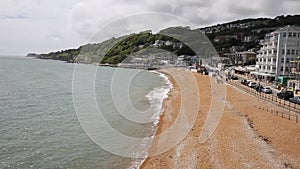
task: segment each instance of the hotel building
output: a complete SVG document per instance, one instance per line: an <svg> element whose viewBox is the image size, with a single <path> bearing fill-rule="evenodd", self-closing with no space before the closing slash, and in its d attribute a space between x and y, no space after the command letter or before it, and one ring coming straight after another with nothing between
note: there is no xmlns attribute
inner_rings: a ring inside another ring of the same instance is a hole
<svg viewBox="0 0 300 169"><path fill-rule="evenodd" d="M260 42L262 46L257 55L257 60L256 64L257 72L254 73L261 79L269 81L277 80L278 77L283 76L292 76L292 69L297 67L296 62L292 62L300 55L300 27L296 26L287 26L280 28L275 31L270 33L265 36L265 39Z"/></svg>

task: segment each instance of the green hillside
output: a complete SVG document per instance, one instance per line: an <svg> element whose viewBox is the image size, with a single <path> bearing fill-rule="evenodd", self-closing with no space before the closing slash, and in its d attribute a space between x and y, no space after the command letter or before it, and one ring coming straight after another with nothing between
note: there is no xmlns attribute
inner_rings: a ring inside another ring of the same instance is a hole
<svg viewBox="0 0 300 169"><path fill-rule="evenodd" d="M180 41L172 37L165 35L158 33L160 34L152 34L151 31L145 31L137 34L132 34L130 35L126 38L114 45L107 53L104 57L101 62L102 63L116 64L122 62L127 56L143 49L151 48L155 48L162 49L167 51L172 52L177 55L195 55L195 51L194 53L186 44L178 45L182 43Z"/></svg>
<svg viewBox="0 0 300 169"><path fill-rule="evenodd" d="M185 39L189 38L197 37L198 41L206 42L210 40L220 56L227 52L251 50L255 52L255 51L259 50L260 46L259 41L264 38L265 34L287 25L300 25L300 15L289 15L285 16L279 16L273 19L267 18L245 19L198 29L194 31L183 27L173 27L165 29L156 34L152 34L151 31L147 31L115 38L114 37L100 43L83 45L76 49L71 49L48 53L49 54L37 54L31 53L27 56L43 59L49 59L60 60L68 62L93 63L104 63L115 64L119 63L129 55L143 49L152 48L154 47L172 52L177 55L205 55L212 50L210 48L208 52L206 48L196 49L199 45L199 43L193 44L188 44L180 42L179 39L185 42L197 42L197 39ZM207 37L204 36L199 38L197 36L192 36L197 30L201 30ZM174 45L167 44L169 42ZM203 52L205 53L199 53L199 51Z"/></svg>

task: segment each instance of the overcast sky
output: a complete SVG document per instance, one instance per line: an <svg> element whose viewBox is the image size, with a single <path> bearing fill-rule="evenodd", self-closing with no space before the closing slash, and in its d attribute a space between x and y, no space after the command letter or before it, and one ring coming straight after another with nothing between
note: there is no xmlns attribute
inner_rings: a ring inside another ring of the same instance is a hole
<svg viewBox="0 0 300 169"><path fill-rule="evenodd" d="M272 17L289 14L293 15L299 13L300 9L300 0L192 0L101 0L1 0L0 13L0 55L24 55L30 52L47 52L77 47L88 42L90 37L106 25L110 25L108 30L115 30L122 34L134 31L139 31L147 29L147 24L142 24L143 21L150 20L158 29L179 24L181 22L166 22L167 17L163 19L159 19L161 15L154 17L148 15L139 21L125 23L117 20L121 18L128 17L146 12L167 13L184 19L190 22L197 27L201 27L245 18Z"/></svg>

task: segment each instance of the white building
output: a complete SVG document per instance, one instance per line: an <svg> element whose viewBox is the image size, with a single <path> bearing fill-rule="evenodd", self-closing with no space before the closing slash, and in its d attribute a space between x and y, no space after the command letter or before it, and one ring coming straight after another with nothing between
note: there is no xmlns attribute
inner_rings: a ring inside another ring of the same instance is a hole
<svg viewBox="0 0 300 169"><path fill-rule="evenodd" d="M289 62L295 60L300 53L300 27L292 26L286 26L266 35L264 40L261 40L262 48L258 52L256 66L258 70L255 74L258 75L259 78L270 81L276 80L280 76L290 76L292 68L296 68L296 63Z"/></svg>

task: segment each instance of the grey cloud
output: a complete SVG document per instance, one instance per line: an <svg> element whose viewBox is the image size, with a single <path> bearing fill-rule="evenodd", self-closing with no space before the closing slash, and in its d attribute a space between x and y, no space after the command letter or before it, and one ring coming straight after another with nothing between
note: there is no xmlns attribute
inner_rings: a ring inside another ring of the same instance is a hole
<svg viewBox="0 0 300 169"><path fill-rule="evenodd" d="M0 44L2 44L10 38L12 43L20 44L20 42L26 43L25 37L33 37L30 50L36 48L36 51L57 48L60 44L59 48L65 48L79 44L85 43L94 33L102 29L105 25L114 26L103 38L111 36L115 34L123 34L145 30L148 24L154 29L162 29L166 27L178 24L174 20L170 19L155 17L145 17L140 21L129 21L121 23L118 19L135 14L147 12L158 12L171 14L185 19L200 27L231 21L243 18L256 17L273 17L284 14L295 14L300 12L300 5L299 0L224 0L187 0L183 1L165 0L73 0L58 0L44 1L28 0L24 1L16 0L2 0L0 10L0 24L1 28L0 37ZM15 49L19 52L23 46L5 46L9 51ZM26 28L26 31L15 33L16 29L11 28ZM45 43L48 39L59 40L60 43L53 41L53 43ZM48 36L52 32L57 32L57 36ZM36 44L42 44L46 46L37 46ZM25 53L31 51L23 51Z"/></svg>
<svg viewBox="0 0 300 169"><path fill-rule="evenodd" d="M125 17L115 21L116 22L112 22L104 27L100 28L95 33L90 41L93 42L98 42L104 39L108 39L111 37L118 37L122 35L148 30L152 30L153 32L157 32L163 29L171 26L190 25L188 22L180 18L173 15L158 13L152 12L154 13L142 13Z"/></svg>
<svg viewBox="0 0 300 169"><path fill-rule="evenodd" d="M212 5L208 1L190 0L178 2L169 0L163 1L152 0L140 1L131 0L129 1L119 0L116 2L106 1L102 2L103 8L98 1L88 1L82 4L72 11L72 20L73 28L78 30L76 31L81 34L84 39L90 31L79 29L86 28L88 24L87 22L91 21L89 28L94 31L91 27L96 28L101 28L101 26L108 24L113 21L128 15L133 14L147 12L159 12L172 14L176 16L184 18L187 20L191 21L195 24L201 23L203 25L209 22L211 18L208 11L210 10ZM127 25L131 28L135 25ZM110 6L109 9L105 7ZM98 20L96 16L99 16ZM149 17L148 19L154 19ZM94 32L90 32L91 35Z"/></svg>
<svg viewBox="0 0 300 169"><path fill-rule="evenodd" d="M252 3L234 0L235 1L232 1L231 5L228 5L228 12L233 14L234 16L238 16L242 18L247 17L252 17L264 15L269 15L273 11L277 11L278 14L279 10L278 5L280 8L280 1L277 6L273 5L271 6L269 5L275 2L275 1L272 0L258 1L255 3L252 2Z"/></svg>

